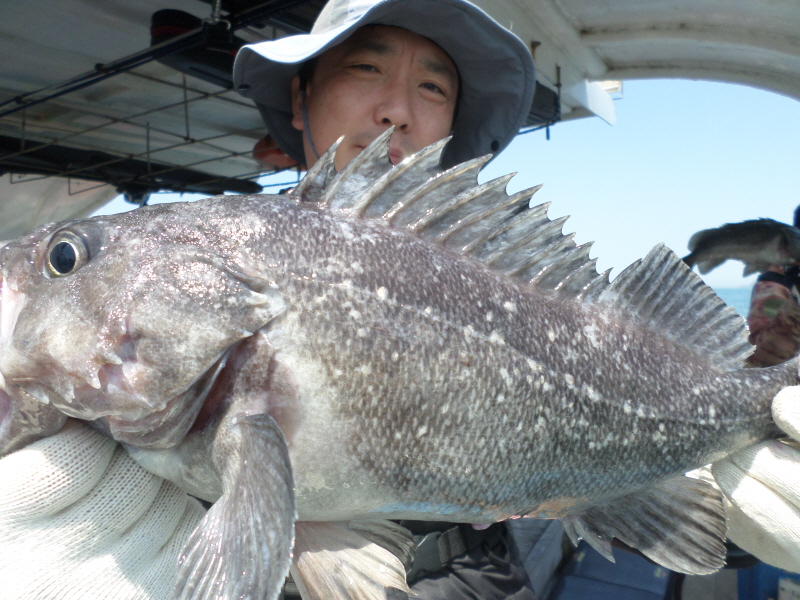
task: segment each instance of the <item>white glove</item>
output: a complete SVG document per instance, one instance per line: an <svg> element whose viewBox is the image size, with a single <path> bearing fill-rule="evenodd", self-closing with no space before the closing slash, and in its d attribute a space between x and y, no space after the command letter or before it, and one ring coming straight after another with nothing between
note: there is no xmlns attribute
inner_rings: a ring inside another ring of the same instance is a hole
<svg viewBox="0 0 800 600"><path fill-rule="evenodd" d="M190 534L205 512L199 503L172 484L144 470L129 457L119 444L70 419L61 433L39 441L0 460L0 600L43 599L53 600L80 599L163 599L171 596L179 555Z"/></svg>
<svg viewBox="0 0 800 600"><path fill-rule="evenodd" d="M776 441L767 441L739 451L713 464L711 470L719 486L729 501L726 505L728 516L729 538L740 547L768 564L793 572L800 572L800 450L792 445ZM783 389L775 398L772 407L773 417L780 428L796 440L800 440L800 385Z"/></svg>

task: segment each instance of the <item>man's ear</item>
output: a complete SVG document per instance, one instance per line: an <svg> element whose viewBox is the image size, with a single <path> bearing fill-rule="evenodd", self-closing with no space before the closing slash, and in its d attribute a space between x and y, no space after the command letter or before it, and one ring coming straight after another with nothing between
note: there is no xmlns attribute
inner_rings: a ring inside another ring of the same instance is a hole
<svg viewBox="0 0 800 600"><path fill-rule="evenodd" d="M300 131L304 131L304 126L302 112L303 99L300 90L300 76L296 76L292 78L291 87L291 101L293 117L291 123L294 128Z"/></svg>

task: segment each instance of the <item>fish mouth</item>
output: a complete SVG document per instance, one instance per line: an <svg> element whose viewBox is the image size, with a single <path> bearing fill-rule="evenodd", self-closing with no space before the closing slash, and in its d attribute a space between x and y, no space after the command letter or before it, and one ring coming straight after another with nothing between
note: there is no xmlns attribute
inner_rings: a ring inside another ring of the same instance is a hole
<svg viewBox="0 0 800 600"><path fill-rule="evenodd" d="M46 377L38 377L26 369L23 377L6 378L0 370L0 429L8 425L7 421L15 403L35 401L42 404L50 404L67 416L88 422L91 426L118 441L141 448L162 449L177 446L190 430L224 368L232 351L239 344L233 344L181 391L165 401L154 401L139 394L122 371L121 364L103 363L96 372L95 383L89 383L86 375L64 373L60 381L72 381L63 386L55 384L58 378L49 383ZM26 295L16 290L4 275L0 272L0 366L11 368L9 349L13 341L18 318L25 305Z"/></svg>
<svg viewBox="0 0 800 600"><path fill-rule="evenodd" d="M16 291L8 282L3 274L0 272L0 361L1 361L11 341L18 317L25 303L25 295ZM0 387L5 388L2 373L0 373Z"/></svg>
<svg viewBox="0 0 800 600"><path fill-rule="evenodd" d="M187 389L168 400L162 410L153 412L141 418L129 418L112 415L107 416L99 424L101 428L107 427L107 433L116 440L135 447L147 449L165 449L177 446L194 427L196 421L206 405L210 394L223 373L234 346L229 349Z"/></svg>

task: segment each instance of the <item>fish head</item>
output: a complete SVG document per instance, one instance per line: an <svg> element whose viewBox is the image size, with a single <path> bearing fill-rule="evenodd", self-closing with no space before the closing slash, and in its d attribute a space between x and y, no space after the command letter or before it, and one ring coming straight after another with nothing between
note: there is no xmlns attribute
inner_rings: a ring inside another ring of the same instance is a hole
<svg viewBox="0 0 800 600"><path fill-rule="evenodd" d="M0 372L12 403L33 399L71 416L91 421L120 441L145 447L166 447L178 443L190 426L230 349L275 318L284 308L274 284L259 275L246 251L214 230L205 220L160 204L115 216L71 221L43 227L5 246L0 252L2 271L2 308L0 312Z"/></svg>

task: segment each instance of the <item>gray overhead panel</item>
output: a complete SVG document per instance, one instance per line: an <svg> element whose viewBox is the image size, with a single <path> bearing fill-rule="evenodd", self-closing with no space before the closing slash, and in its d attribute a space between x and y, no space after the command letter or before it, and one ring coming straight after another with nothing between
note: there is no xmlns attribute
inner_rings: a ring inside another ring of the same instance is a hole
<svg viewBox="0 0 800 600"><path fill-rule="evenodd" d="M0 174L8 176L4 205L18 193L21 198L31 195L21 187L39 177L63 178L68 201L77 216L97 204L97 195L88 193L87 181L105 185L125 195L130 201L142 203L151 192L162 190L216 194L225 192L254 193L261 190L255 179L276 169L254 159L253 147L267 133L253 105L231 89L229 72L236 51L242 43L296 33L311 25L322 3L315 0L227 1L216 7L194 0L171 0L167 12L162 0L67 0L35 0L26 3L0 2L0 52L4 58L0 67Z"/></svg>

